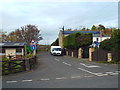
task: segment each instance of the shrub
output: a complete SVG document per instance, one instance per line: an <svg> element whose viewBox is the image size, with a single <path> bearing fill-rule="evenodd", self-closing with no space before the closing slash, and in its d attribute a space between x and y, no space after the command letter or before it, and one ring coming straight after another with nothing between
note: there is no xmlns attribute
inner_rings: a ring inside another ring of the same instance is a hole
<svg viewBox="0 0 120 90"><path fill-rule="evenodd" d="M115 30L112 34L111 38L109 39L107 39L101 42L100 44L100 48L111 51L115 51L120 50L120 30L118 29L119 30Z"/></svg>
<svg viewBox="0 0 120 90"><path fill-rule="evenodd" d="M78 33L74 33L69 35L65 37L64 37L63 41L63 45L65 48L74 49L78 49L80 47L90 45L92 44L92 34L81 34L79 31Z"/></svg>

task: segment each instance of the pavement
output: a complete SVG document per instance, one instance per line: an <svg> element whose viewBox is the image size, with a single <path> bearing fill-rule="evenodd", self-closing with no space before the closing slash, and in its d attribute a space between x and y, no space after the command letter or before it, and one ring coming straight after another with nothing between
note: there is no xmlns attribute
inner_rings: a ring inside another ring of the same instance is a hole
<svg viewBox="0 0 120 90"><path fill-rule="evenodd" d="M88 59L80 59L74 58L67 56L53 56L48 52L43 52L38 54L38 58L36 68L30 71L23 72L15 74L7 75L2 77L2 88L118 88L118 77L120 72L118 69L118 65L114 64L105 64L93 62L89 62Z"/></svg>

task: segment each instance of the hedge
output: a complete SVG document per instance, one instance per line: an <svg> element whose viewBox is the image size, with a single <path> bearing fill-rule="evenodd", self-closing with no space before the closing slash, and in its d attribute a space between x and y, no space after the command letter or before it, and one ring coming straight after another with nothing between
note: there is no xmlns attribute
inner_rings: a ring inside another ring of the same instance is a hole
<svg viewBox="0 0 120 90"><path fill-rule="evenodd" d="M92 44L92 34L91 33L87 34L83 34L79 32L75 33L69 35L65 37L64 36L63 43L64 48L74 49L78 49L80 47L87 46Z"/></svg>

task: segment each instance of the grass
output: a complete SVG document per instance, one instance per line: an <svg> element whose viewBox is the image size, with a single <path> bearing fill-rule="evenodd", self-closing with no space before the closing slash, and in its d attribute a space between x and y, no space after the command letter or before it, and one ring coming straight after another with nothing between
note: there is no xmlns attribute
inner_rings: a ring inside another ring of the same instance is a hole
<svg viewBox="0 0 120 90"><path fill-rule="evenodd" d="M117 61L113 60L111 61L107 62L109 61L97 61L98 63L111 64L120 64L120 61Z"/></svg>

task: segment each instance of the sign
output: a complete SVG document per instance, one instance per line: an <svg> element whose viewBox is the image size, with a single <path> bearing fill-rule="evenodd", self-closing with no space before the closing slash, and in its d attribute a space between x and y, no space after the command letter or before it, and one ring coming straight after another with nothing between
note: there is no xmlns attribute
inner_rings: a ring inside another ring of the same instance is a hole
<svg viewBox="0 0 120 90"><path fill-rule="evenodd" d="M30 44L31 45L36 45L36 43L33 39Z"/></svg>
<svg viewBox="0 0 120 90"><path fill-rule="evenodd" d="M30 45L31 49L32 50L36 50L36 45Z"/></svg>

